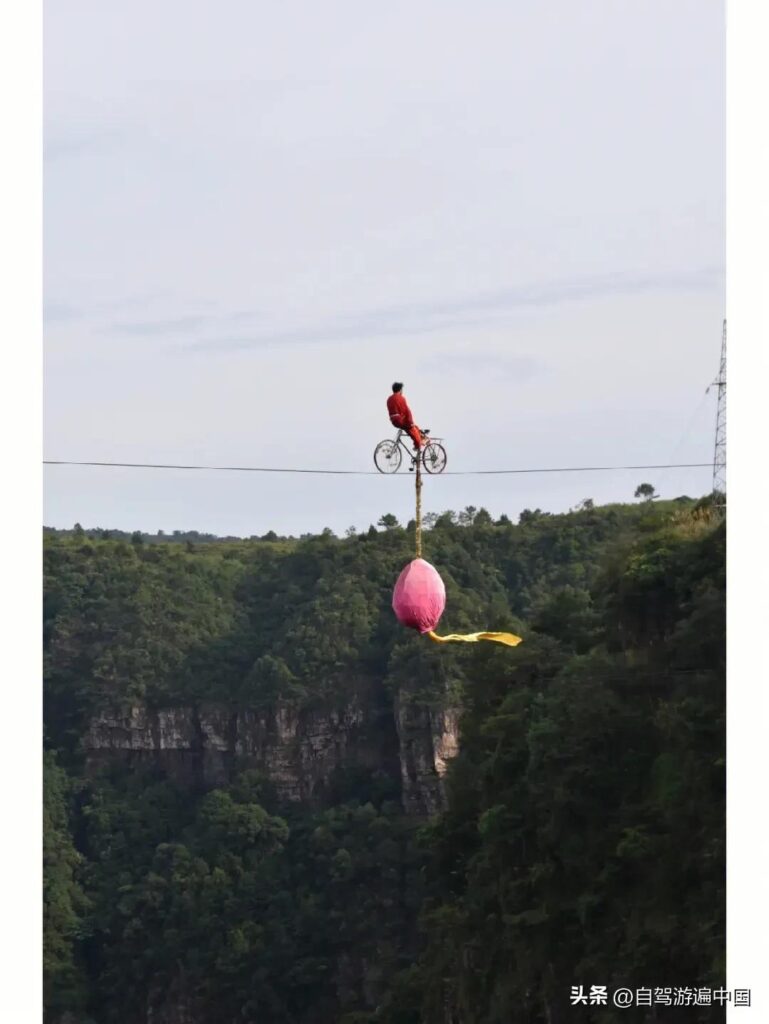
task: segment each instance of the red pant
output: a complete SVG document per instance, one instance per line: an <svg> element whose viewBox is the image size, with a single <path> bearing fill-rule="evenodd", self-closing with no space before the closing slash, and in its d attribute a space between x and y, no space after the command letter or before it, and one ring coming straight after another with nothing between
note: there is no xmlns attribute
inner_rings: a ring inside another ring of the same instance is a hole
<svg viewBox="0 0 769 1024"><path fill-rule="evenodd" d="M411 437L415 447L419 448L424 443L420 429L414 422L408 423L403 421L403 417L397 414L391 417L391 421L394 426L407 432Z"/></svg>

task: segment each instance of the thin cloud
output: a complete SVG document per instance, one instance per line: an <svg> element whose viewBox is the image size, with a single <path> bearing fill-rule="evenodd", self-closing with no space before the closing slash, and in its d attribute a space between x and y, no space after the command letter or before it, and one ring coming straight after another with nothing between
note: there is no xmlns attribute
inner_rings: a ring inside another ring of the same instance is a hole
<svg viewBox="0 0 769 1024"><path fill-rule="evenodd" d="M53 162L64 158L106 150L125 140L127 135L127 126L116 124L112 121L104 123L97 121L93 127L87 128L77 127L72 129L47 127L44 129L43 162Z"/></svg>
<svg viewBox="0 0 769 1024"><path fill-rule="evenodd" d="M445 353L439 362L424 362L418 366L418 371L433 374L454 374L458 372L470 375L483 375L489 378L502 379L528 380L548 369L546 363L527 355L502 355L491 352L471 352L463 353Z"/></svg>
<svg viewBox="0 0 769 1024"><path fill-rule="evenodd" d="M83 314L82 310L68 303L63 302L45 301L43 305L43 321L45 325L61 323L71 322L82 318Z"/></svg>
<svg viewBox="0 0 769 1024"><path fill-rule="evenodd" d="M114 315L120 311L146 309L147 305L160 300L169 298L170 293L165 291L151 291L126 296L120 299L112 299L105 301L89 301L87 308L61 299L45 299L43 306L43 321L46 326L50 326L92 319L107 315Z"/></svg>
<svg viewBox="0 0 769 1024"><path fill-rule="evenodd" d="M215 314L194 314L162 319L128 321L109 325L106 329L108 333L138 336L149 336L182 333L244 321L252 320L258 315L251 311L238 311L233 313Z"/></svg>
<svg viewBox="0 0 769 1024"><path fill-rule="evenodd" d="M528 308L550 308L570 303L663 291L709 291L721 284L723 271L718 268L705 268L684 273L663 275L639 274L614 274L525 286L443 302L403 304L379 308L338 317L324 324L279 331L263 331L247 335L200 339L184 348L196 351L233 351L287 344L332 342L402 335L428 334L448 329L508 322L516 313Z"/></svg>

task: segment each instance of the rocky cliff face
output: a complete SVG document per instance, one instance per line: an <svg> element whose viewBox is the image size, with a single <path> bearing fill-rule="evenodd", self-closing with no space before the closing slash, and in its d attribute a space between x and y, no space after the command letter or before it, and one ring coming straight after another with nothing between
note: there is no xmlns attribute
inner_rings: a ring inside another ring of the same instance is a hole
<svg viewBox="0 0 769 1024"><path fill-rule="evenodd" d="M128 764L154 763L180 782L196 787L209 788L229 782L235 769L254 767L263 770L283 799L322 805L328 797L337 770L358 766L400 777L404 810L415 815L430 815L443 805L442 779L448 761L458 748L457 714L449 710L431 710L398 697L389 709L368 707L359 699L339 710L301 710L279 705L270 710L232 709L214 703L152 710L143 706L103 711L92 719L83 741L90 770L117 758Z"/></svg>
<svg viewBox="0 0 769 1024"><path fill-rule="evenodd" d="M424 705L407 693L392 697L383 693L360 695L339 709L299 710L283 704L266 711L204 704L153 709L140 705L120 710L103 710L92 719L82 741L91 773L117 760L127 767L153 764L184 785L199 791L228 783L238 771L251 767L260 769L269 778L282 799L318 807L336 802L336 778L350 768L384 772L399 783L403 810L418 818L438 812L444 804L443 779L447 764L458 748L458 713ZM334 983L339 1008L364 1005L373 1010L381 996L382 979L379 965L351 951L338 959ZM177 978L169 990L149 993L145 1012L136 1024L212 1024L186 993L183 978ZM336 1019L332 1010L316 1007L317 1020Z"/></svg>
<svg viewBox="0 0 769 1024"><path fill-rule="evenodd" d="M403 806L406 811L415 815L431 815L444 807L443 779L449 759L458 751L458 713L451 709L434 709L411 703L407 697L400 695L395 700L394 711L399 741L399 758L401 777Z"/></svg>

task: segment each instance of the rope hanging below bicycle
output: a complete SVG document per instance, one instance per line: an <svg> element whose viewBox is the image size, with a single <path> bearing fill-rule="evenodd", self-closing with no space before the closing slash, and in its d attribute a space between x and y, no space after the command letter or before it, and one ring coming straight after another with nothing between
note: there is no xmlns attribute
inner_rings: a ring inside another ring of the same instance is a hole
<svg viewBox="0 0 769 1024"><path fill-rule="evenodd" d="M416 505L415 528L415 537L416 559L421 558L422 552L422 514L421 493L422 489L421 468L418 460L416 466Z"/></svg>
<svg viewBox="0 0 769 1024"><path fill-rule="evenodd" d="M494 641L509 646L517 646L521 641L521 637L505 632L480 632L469 634L449 634L441 637L434 632L444 610L446 601L445 586L437 570L422 558L422 491L421 460L418 455L415 461L415 481L416 503L415 526L415 558L402 571L396 583L393 595L393 609L400 623L428 636L432 640L439 643L456 642L476 642L482 640Z"/></svg>

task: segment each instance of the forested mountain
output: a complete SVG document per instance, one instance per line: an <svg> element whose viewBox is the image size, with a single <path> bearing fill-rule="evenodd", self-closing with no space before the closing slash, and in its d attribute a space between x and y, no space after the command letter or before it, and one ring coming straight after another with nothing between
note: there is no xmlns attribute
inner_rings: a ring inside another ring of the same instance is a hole
<svg viewBox="0 0 769 1024"><path fill-rule="evenodd" d="M725 526L704 500L583 508L567 515L525 512L517 525L473 509L433 517L423 550L447 583L446 632L511 629L525 639L515 650L492 645L436 645L398 626L389 604L395 577L413 554L413 534L389 516L361 535L214 541L115 539L102 532L45 533L45 995L50 1024L555 1024L569 1020L723 1020L721 1007L630 1009L568 1006L571 986L716 987L724 984L724 800Z"/></svg>

